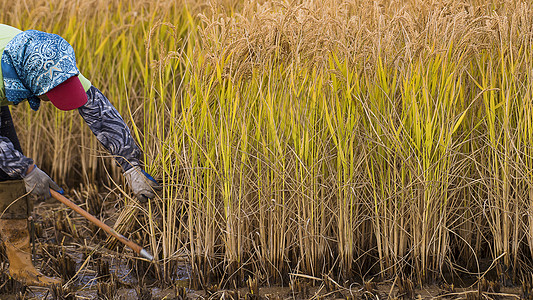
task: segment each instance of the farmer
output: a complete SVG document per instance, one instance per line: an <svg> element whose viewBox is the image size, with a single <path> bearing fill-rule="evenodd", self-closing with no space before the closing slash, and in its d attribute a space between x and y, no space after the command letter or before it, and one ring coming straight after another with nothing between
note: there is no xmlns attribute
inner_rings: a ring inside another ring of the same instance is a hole
<svg viewBox="0 0 533 300"><path fill-rule="evenodd" d="M107 98L84 77L77 68L73 49L70 44L58 35L32 30L22 31L9 26L0 24L0 45L1 61L0 84L0 235L4 243L10 264L9 268L10 276L16 280L28 285L47 286L60 283L60 279L46 277L33 266L30 248L30 240L28 228L28 218L32 212L32 202L27 195L31 193L41 199L51 198L49 188L62 192L59 186L44 172L37 167L32 159L23 155L13 124L8 104L16 105L26 100L32 109L37 111L43 101L50 102L57 108L64 111L76 109L100 142L115 158L122 168L129 185L137 197L142 199L155 197L153 189L157 187L157 182L149 175L143 171L139 160L140 152L122 118Z"/></svg>

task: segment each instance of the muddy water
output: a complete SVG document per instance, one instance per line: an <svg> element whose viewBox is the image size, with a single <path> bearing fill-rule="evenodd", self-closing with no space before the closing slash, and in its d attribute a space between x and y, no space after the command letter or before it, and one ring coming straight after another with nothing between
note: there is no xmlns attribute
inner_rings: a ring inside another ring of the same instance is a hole
<svg viewBox="0 0 533 300"><path fill-rule="evenodd" d="M310 287L306 294L295 292L287 287L265 287L259 289L259 299L363 299L362 295L368 296L365 299L408 299L410 298L402 298L402 294L400 294L397 287L393 287L390 282L378 284L377 290L373 294L372 298L363 292L363 287L359 285L354 285L350 288L334 291L326 292L323 286L318 286ZM413 299L497 299L501 300L508 299L520 299L520 288L516 287L510 288L502 288L501 292L496 293L486 292L481 294L480 298L476 297L478 291L474 288L464 288L446 292L436 285L432 285L421 288L414 289ZM238 291L221 290L211 295L207 295L202 291L187 290L187 295L188 299L231 299L239 294L242 300L247 293L246 289L241 289ZM151 289L152 299L180 299L175 297L175 292L171 290L167 290L156 288ZM26 299L53 299L47 289L39 288L32 288L31 293L28 293ZM117 291L114 299L139 299L139 295L135 289L130 289L122 288ZM86 288L75 291L75 299L97 299L97 295L94 289ZM14 300L17 298L13 295L0 295L0 299L5 300Z"/></svg>
<svg viewBox="0 0 533 300"><path fill-rule="evenodd" d="M114 283L110 299L141 299L140 294L148 293L153 300L166 299L179 299L175 287L165 288L153 277L135 267L131 254L127 252L119 253L102 248L105 236L97 236L89 229L86 221L73 213L64 211L75 228L75 232L64 227L65 232L58 232L55 222L58 218L58 211L65 210L60 204L51 202L37 205L35 211L35 222L38 233L35 265L48 275L57 275L61 273L61 265L56 261L59 254L70 257L74 264L72 269L76 275L65 284L65 290L59 299L98 299L98 286ZM366 299L405 298L398 286L391 281L377 283L372 291L367 291L364 285L357 283L332 288L319 281L302 283L300 287L259 287L257 293L261 299L308 299L312 298L333 299ZM480 299L472 296L477 293L478 285L473 282L460 288L453 288L434 285L414 289L411 296L418 299L447 298L461 298ZM250 290L246 288L236 290L216 290L208 292L186 289L187 299L226 299L250 297ZM521 292L519 287L509 288L503 287L496 293L492 291L483 291L480 298L518 299ZM190 267L184 262L177 267L175 277L177 287L189 288ZM52 292L45 288L30 287L26 291L24 299L55 299ZM102 280L99 276L99 264L106 262L110 265L108 275L114 279ZM12 294L0 294L0 300L17 299L16 294L20 291L12 291ZM113 221L112 213L103 216Z"/></svg>
<svg viewBox="0 0 533 300"><path fill-rule="evenodd" d="M69 248L68 254L75 259L77 275L72 278L64 285L65 289L63 296L71 295L75 297L69 299L98 299L98 285L104 282L112 282L109 280L104 281L99 278L96 270L94 264L88 263L84 260L81 253L77 252L75 248ZM126 259L119 259L112 257L101 257L97 260L110 260L109 273L116 285L116 290L114 291L113 298L108 298L113 300L139 299L140 289L139 279L133 272ZM158 282L151 278L145 278L143 288L150 293L152 299L176 299L176 290L173 288L160 288ZM55 299L50 289L35 287L27 287L24 299ZM189 268L184 261L183 266L179 267L175 277L181 277L181 280L176 280L174 284L178 287L189 287L189 280L183 275L188 273ZM0 300L5 300L16 299L16 294L1 294ZM42 257L36 260L36 266L41 266L45 265L44 258ZM195 293L191 291L187 293L192 297ZM47 269L41 267L42 270Z"/></svg>
<svg viewBox="0 0 533 300"><path fill-rule="evenodd" d="M0 300L17 299L16 295L23 293L25 299L97 299L97 292L100 285L110 285L108 299L138 299L141 292L149 293L152 299L175 299L176 292L174 288L164 288L155 278L153 269L145 270L150 264L145 264L143 268L136 268L135 257L131 252L120 247L118 252L104 248L106 235L96 234L85 219L66 209L63 205L52 200L45 203L39 203L35 206L34 215L34 236L36 240L34 251L34 265L48 276L62 277L65 283L63 291L59 291L59 297L54 297L53 291L45 288L27 287L22 291L20 286L10 284L3 288L4 282L0 282ZM186 261L177 266L174 277L176 286L189 286L188 281L190 270ZM116 203L109 202L99 217L109 225L113 225ZM4 259L0 250L0 274L7 273L7 264L1 264ZM78 203L82 201L70 198ZM6 290L11 293L6 294Z"/></svg>
<svg viewBox="0 0 533 300"><path fill-rule="evenodd" d="M48 289L44 288L31 288L31 290L26 293L24 299L33 300L43 299L46 300L53 300L54 298ZM139 297L137 291L134 289L119 289L116 293L113 299L121 300L132 299L138 299ZM151 292L153 299L174 299L175 292L171 290L164 290L157 288L152 288ZM98 299L97 291L92 289L81 289L74 292L74 299ZM10 295L0 295L0 299L5 300L17 300L17 296L12 294ZM190 298L194 297L194 293L190 293ZM202 297L196 297L197 299Z"/></svg>

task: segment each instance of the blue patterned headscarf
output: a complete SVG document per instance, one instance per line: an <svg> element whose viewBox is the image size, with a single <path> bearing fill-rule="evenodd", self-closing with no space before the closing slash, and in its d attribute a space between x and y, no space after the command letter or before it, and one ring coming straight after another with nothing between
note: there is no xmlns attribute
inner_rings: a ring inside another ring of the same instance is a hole
<svg viewBox="0 0 533 300"><path fill-rule="evenodd" d="M69 78L79 74L76 64L74 51L71 45L60 36L35 30L27 30L16 35L6 46L3 53L1 61L1 65L5 89L5 94L7 99L16 105L26 99L28 99L30 106L33 110L37 110L40 105L40 100L37 96L43 95Z"/></svg>

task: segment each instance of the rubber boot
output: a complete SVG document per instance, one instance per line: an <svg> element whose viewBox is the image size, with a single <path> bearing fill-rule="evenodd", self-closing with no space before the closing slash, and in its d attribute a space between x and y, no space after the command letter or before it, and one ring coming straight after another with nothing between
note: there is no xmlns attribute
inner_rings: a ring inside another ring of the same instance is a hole
<svg viewBox="0 0 533 300"><path fill-rule="evenodd" d="M30 238L28 228L28 221L25 219L0 219L0 233L4 242L9 262L9 271L12 278L28 286L35 286L48 287L57 284L61 284L61 279L47 277L40 272L33 266L30 245Z"/></svg>

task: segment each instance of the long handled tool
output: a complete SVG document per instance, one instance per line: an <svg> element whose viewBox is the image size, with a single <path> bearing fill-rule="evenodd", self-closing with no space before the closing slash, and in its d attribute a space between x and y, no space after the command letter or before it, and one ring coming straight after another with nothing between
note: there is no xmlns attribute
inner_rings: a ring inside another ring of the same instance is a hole
<svg viewBox="0 0 533 300"><path fill-rule="evenodd" d="M147 251L139 245L131 241L122 235L118 233L110 227L86 211L65 197L54 190L50 189L52 197L61 202L81 215L91 222L129 247L137 253L143 257L151 261L153 260L153 256Z"/></svg>

